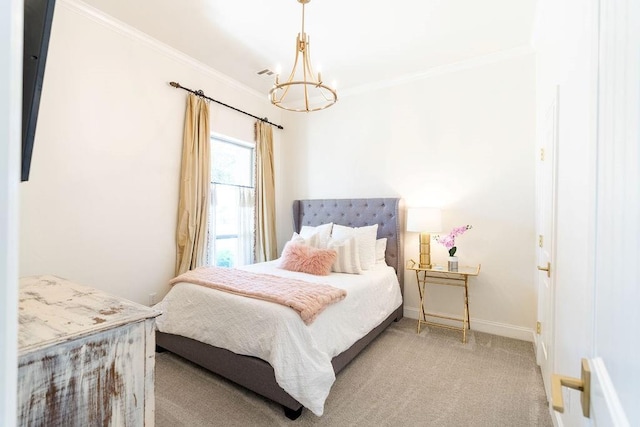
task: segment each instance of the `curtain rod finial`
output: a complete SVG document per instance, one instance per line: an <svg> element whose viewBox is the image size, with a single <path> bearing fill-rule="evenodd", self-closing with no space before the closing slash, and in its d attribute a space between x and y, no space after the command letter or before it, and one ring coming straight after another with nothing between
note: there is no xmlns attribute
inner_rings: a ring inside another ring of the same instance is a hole
<svg viewBox="0 0 640 427"><path fill-rule="evenodd" d="M171 82L169 83L172 87L176 88L180 88L181 87L179 83L175 82Z"/></svg>

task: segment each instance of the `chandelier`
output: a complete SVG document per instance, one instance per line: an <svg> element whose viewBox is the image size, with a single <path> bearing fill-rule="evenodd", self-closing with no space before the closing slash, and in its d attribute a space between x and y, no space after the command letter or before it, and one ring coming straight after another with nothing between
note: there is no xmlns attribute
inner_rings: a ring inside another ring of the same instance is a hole
<svg viewBox="0 0 640 427"><path fill-rule="evenodd" d="M302 6L302 31L297 35L296 44L296 53L293 67L287 81L280 83L278 74L275 79L275 83L269 93L271 103L280 108L291 111L300 112L308 112L321 110L332 106L337 100L336 90L323 83L321 73L314 73L311 64L309 46L309 37L304 30L304 16L305 4L311 0L297 0ZM298 64L300 60L301 72L298 72Z"/></svg>

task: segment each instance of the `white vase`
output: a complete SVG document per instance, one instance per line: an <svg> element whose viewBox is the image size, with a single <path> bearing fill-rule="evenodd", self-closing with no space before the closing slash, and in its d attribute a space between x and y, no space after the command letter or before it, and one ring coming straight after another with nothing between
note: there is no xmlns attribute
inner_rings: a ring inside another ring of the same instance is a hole
<svg viewBox="0 0 640 427"><path fill-rule="evenodd" d="M457 272L458 270L458 257L456 256L450 256L448 259L448 271Z"/></svg>

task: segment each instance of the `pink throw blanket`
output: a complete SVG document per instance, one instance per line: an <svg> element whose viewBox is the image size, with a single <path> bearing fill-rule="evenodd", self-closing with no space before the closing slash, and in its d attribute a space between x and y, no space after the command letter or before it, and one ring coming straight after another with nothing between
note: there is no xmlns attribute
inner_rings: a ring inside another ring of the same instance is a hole
<svg viewBox="0 0 640 427"><path fill-rule="evenodd" d="M307 326L329 305L346 298L346 291L329 285L312 283L301 280L286 278L265 274L259 274L237 269L216 267L201 267L182 274L171 280L168 284L173 285L179 282L187 282L231 293L272 302L287 306L295 310Z"/></svg>

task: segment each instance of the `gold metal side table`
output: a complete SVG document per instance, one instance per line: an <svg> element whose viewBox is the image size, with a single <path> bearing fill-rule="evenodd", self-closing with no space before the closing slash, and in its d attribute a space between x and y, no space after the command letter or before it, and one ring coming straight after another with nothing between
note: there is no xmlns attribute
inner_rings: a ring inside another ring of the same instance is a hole
<svg viewBox="0 0 640 427"><path fill-rule="evenodd" d="M415 271L420 299L420 311L417 326L417 333L420 333L421 325L428 325L462 331L462 343L467 343L466 333L470 326L468 284L470 276L478 276L480 269L480 265L473 267L464 266L455 271L448 271L446 267L422 268L413 260L409 260L406 265L406 269ZM427 312L425 306L426 301L425 290L427 284L454 286L462 287L464 290L464 302L463 317L458 317L446 316ZM462 327L458 327L445 324L428 321L426 317L431 317L440 318L462 322Z"/></svg>

